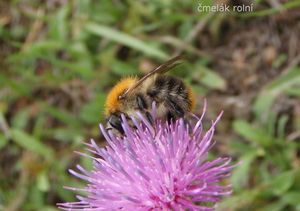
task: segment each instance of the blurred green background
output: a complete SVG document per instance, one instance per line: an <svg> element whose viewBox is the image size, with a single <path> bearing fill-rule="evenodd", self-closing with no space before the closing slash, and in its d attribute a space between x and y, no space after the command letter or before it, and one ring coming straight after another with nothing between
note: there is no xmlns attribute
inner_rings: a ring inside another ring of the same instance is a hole
<svg viewBox="0 0 300 211"><path fill-rule="evenodd" d="M231 179L234 190L233 195L220 204L218 210L259 210L263 211L300 210L300 65L300 0L262 0L250 1L234 0L205 0L195 1L155 0L149 1L119 0L103 1L81 0L0 0L0 7L0 210L10 211L21 210L36 210L55 211L57 202L74 200L74 193L64 189L63 186L81 186L80 181L70 176L66 170L80 163L90 169L90 161L79 156L73 152L85 150L82 143L94 137L101 146L105 144L99 132L98 123L104 122L103 107L107 91L123 76L132 75L141 75L176 54L184 54L188 58L187 62L170 73L182 78L193 87L198 99L196 113L201 113L204 99L208 101L207 121L216 117L220 111L224 109L224 114L218 126L215 138L217 142L213 150L213 155L228 155L244 163L235 169ZM197 11L198 4L211 5L218 4L240 5L253 3L253 12L247 13L223 12L217 13L201 12Z"/></svg>

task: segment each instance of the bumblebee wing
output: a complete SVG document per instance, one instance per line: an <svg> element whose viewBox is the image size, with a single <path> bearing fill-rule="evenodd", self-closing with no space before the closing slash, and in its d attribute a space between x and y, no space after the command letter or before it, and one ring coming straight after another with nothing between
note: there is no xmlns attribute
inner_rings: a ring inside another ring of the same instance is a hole
<svg viewBox="0 0 300 211"><path fill-rule="evenodd" d="M169 71L176 66L181 63L184 58L182 55L180 55L171 59L155 68L145 75L140 79L130 88L125 92L124 93L124 94L119 97L122 99L124 99L126 96L127 95L139 86L147 79L155 74L163 74Z"/></svg>
<svg viewBox="0 0 300 211"><path fill-rule="evenodd" d="M154 73L163 74L167 72L176 66L181 63L184 58L182 55L178 55L180 56L177 56L171 59L160 65L154 69L144 76L145 78L147 75L151 75L150 76L154 74Z"/></svg>

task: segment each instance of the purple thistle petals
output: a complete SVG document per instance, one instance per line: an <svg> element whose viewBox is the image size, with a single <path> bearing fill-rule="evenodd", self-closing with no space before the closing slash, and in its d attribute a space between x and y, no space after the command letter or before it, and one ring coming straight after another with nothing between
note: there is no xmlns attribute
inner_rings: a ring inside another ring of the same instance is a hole
<svg viewBox="0 0 300 211"><path fill-rule="evenodd" d="M156 135L155 134L155 131L153 127L150 122L146 119L146 117L139 112L137 112L138 117L139 117L142 122L146 127L146 130L147 128L152 136ZM132 128L131 131L132 133ZM140 130L139 132L141 132Z"/></svg>
<svg viewBox="0 0 300 211"><path fill-rule="evenodd" d="M215 126L222 114L220 114L207 132L203 134L202 121L206 107L206 101L203 113L194 126L188 125L182 119L169 123L156 119L156 109L154 105L151 112L154 120L153 126L142 114L137 113L138 118L131 117L131 123L122 115L122 125L125 135L117 137L110 131L106 131L101 124L100 129L108 144L105 148L99 147L94 140L86 144L91 155L79 153L93 160L93 171L88 171L78 165L78 173L70 169L70 173L79 178L88 182L86 188L78 188L66 187L70 190L86 192L86 196L77 196L79 202L58 204L59 208L63 210L75 211L124 210L207 210L214 210L214 205L224 196L231 194L231 186L220 186L220 181L229 176L234 166L230 164L230 158L218 158L211 161L207 161L208 152L214 144L213 137ZM134 127L129 125L133 123Z"/></svg>
<svg viewBox="0 0 300 211"><path fill-rule="evenodd" d="M206 100L204 100L204 104L202 114L200 118L198 120L195 126L194 125L193 134L195 134L196 132L201 133L202 131L202 119L203 119L206 112L207 105ZM196 117L197 119L197 116Z"/></svg>

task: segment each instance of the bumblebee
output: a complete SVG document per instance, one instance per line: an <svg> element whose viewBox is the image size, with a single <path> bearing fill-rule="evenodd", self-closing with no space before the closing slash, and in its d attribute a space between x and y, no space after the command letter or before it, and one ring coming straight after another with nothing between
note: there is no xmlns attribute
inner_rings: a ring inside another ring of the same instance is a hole
<svg viewBox="0 0 300 211"><path fill-rule="evenodd" d="M135 116L137 111L139 111L147 117L150 122L153 121L149 112L153 101L156 103L157 113L157 118L170 121L178 118L185 117L186 114L192 111L195 105L195 98L191 88L184 83L181 79L164 74L180 63L182 60L182 56L177 56L162 64L140 78L136 77L128 77L121 79L121 81L116 84L108 94L105 105L105 113L108 123L108 129L115 129L122 133L123 133L121 116L122 112L126 117Z"/></svg>

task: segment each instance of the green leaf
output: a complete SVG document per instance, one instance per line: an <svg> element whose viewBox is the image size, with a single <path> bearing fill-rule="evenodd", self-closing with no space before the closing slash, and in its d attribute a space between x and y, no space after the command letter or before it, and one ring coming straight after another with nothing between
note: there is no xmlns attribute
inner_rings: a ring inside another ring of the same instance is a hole
<svg viewBox="0 0 300 211"><path fill-rule="evenodd" d="M207 88L203 86L196 85L192 85L192 88L193 92L197 94L198 95L204 95L208 92L208 88Z"/></svg>
<svg viewBox="0 0 300 211"><path fill-rule="evenodd" d="M266 206L264 206L258 209L257 211L282 211L285 206L285 203L280 200L281 201L277 201L273 203L270 203Z"/></svg>
<svg viewBox="0 0 300 211"><path fill-rule="evenodd" d="M290 191L292 192L288 192L283 195L282 196L281 200L287 204L294 206L300 205L300 192L298 191Z"/></svg>
<svg viewBox="0 0 300 211"><path fill-rule="evenodd" d="M12 126L13 128L24 129L26 126L29 119L29 110L25 108L26 109L21 110L17 113L14 116L12 120Z"/></svg>
<svg viewBox="0 0 300 211"><path fill-rule="evenodd" d="M58 9L58 12L54 14L52 18L49 22L48 26L49 34L50 34L52 39L61 41L62 42L66 41L68 34L69 29L68 28L67 18L69 14L69 7L67 6L65 6Z"/></svg>
<svg viewBox="0 0 300 211"><path fill-rule="evenodd" d="M200 81L206 86L213 89L225 90L227 85L225 80L217 73L214 71L206 67L202 66L199 67L199 68L201 72L199 78L200 76Z"/></svg>
<svg viewBox="0 0 300 211"><path fill-rule="evenodd" d="M83 156L80 157L80 162L81 166L85 168L86 169L92 169L93 167L93 161L87 157Z"/></svg>
<svg viewBox="0 0 300 211"><path fill-rule="evenodd" d="M88 103L83 106L80 111L80 118L87 123L93 124L97 124L98 123L104 119L104 107L106 96L105 94L101 93L100 92L97 96Z"/></svg>
<svg viewBox="0 0 300 211"><path fill-rule="evenodd" d="M49 113L52 116L56 118L62 122L66 124L71 125L74 127L78 127L80 124L74 115L71 114L67 111L53 107L48 105L44 105L44 107L45 111Z"/></svg>
<svg viewBox="0 0 300 211"><path fill-rule="evenodd" d="M289 70L286 74L282 75L275 79L265 86L263 90L260 93L255 101L254 106L254 111L258 119L265 121L268 119L270 109L274 101L279 94L285 92L285 91L290 89L293 85L300 84L300 68L298 67L294 67Z"/></svg>
<svg viewBox="0 0 300 211"><path fill-rule="evenodd" d="M1 130L0 137L0 149L1 149L7 145L5 144L7 144L10 137L9 129L6 127L8 127L6 121L6 120L3 113L2 112L1 110L0 112L0 132Z"/></svg>
<svg viewBox="0 0 300 211"><path fill-rule="evenodd" d="M294 96L300 98L300 86L296 87L295 85L295 88L289 88L284 91L284 93L285 93L290 96Z"/></svg>
<svg viewBox="0 0 300 211"><path fill-rule="evenodd" d="M286 54L280 54L273 63L272 65L274 68L278 68L285 63L288 58Z"/></svg>
<svg viewBox="0 0 300 211"><path fill-rule="evenodd" d="M242 120L235 120L233 124L234 131L248 140L256 143L262 146L268 146L272 144L272 139L263 128L258 128L254 127L250 124L249 123Z"/></svg>
<svg viewBox="0 0 300 211"><path fill-rule="evenodd" d="M120 76L136 75L138 72L136 68L132 65L128 63L123 62L116 60L116 61L112 63L111 68L113 72Z"/></svg>
<svg viewBox="0 0 300 211"><path fill-rule="evenodd" d="M0 133L0 150L4 147L5 147L8 142L7 139L4 134Z"/></svg>
<svg viewBox="0 0 300 211"><path fill-rule="evenodd" d="M300 82L300 69L299 67L295 67L288 71L289 72L277 78L267 85L265 90L273 94L278 94L282 92L284 90L290 87L295 84L299 84Z"/></svg>
<svg viewBox="0 0 300 211"><path fill-rule="evenodd" d="M284 140L285 136L285 128L287 123L289 119L290 118L286 115L284 115L280 117L278 121L277 134L278 132L278 138Z"/></svg>
<svg viewBox="0 0 300 211"><path fill-rule="evenodd" d="M85 45L81 42L76 42L72 44L67 48L69 54L72 56L72 62L69 61L62 65L64 65L69 69L77 73L85 79L91 79L93 76L93 63L91 54L90 54Z"/></svg>
<svg viewBox="0 0 300 211"><path fill-rule="evenodd" d="M33 136L37 138L43 137L42 136L45 134L46 130L45 132L45 127L47 119L46 118L45 113L40 112L35 121L34 126L32 132Z"/></svg>
<svg viewBox="0 0 300 211"><path fill-rule="evenodd" d="M45 133L45 135L47 135L57 140L64 142L74 142L78 139L83 139L82 134L82 132L75 128L72 127L68 128L64 127L62 128L48 129Z"/></svg>
<svg viewBox="0 0 300 211"><path fill-rule="evenodd" d="M50 189L50 185L48 176L45 171L44 171L40 173L37 178L37 186L39 190L45 192L49 190Z"/></svg>
<svg viewBox="0 0 300 211"><path fill-rule="evenodd" d="M249 190L245 190L242 192L233 196L229 197L220 203L217 208L216 211L233 210L245 210L242 208L248 207L248 206L253 204L256 198L259 194L261 190L260 189L256 187Z"/></svg>
<svg viewBox="0 0 300 211"><path fill-rule="evenodd" d="M273 178L269 184L269 188L268 189L274 194L278 196L280 196L283 194L293 185L295 176L295 171L290 171L282 173L281 174Z"/></svg>
<svg viewBox="0 0 300 211"><path fill-rule="evenodd" d="M58 208L54 207L54 205L52 206L43 206L39 209L41 210L46 211L59 211Z"/></svg>
<svg viewBox="0 0 300 211"><path fill-rule="evenodd" d="M88 23L86 27L87 31L110 40L114 41L132 48L136 50L140 51L150 56L161 59L164 59L168 58L168 55L162 51L146 42L140 40L125 33L109 27L107 26L97 24L93 23Z"/></svg>
<svg viewBox="0 0 300 211"><path fill-rule="evenodd" d="M232 184L234 188L240 190L247 185L248 179L250 175L249 172L251 165L253 161L256 157L257 156L257 152L256 151L252 151L248 153L239 158L239 159L242 163L235 168L232 175L231 180Z"/></svg>
<svg viewBox="0 0 300 211"><path fill-rule="evenodd" d="M258 119L265 121L267 120L270 114L269 115L269 110L273 104L273 103L275 100L275 96L273 96L268 93L263 91L257 97L254 103L254 107L253 108L257 118Z"/></svg>
<svg viewBox="0 0 300 211"><path fill-rule="evenodd" d="M27 54L25 55L29 55L39 57L44 55L39 55L42 53L48 52L54 50L58 50L64 47L62 43L57 41L58 40L43 40L34 43L26 49L25 53ZM21 56L22 58L22 55Z"/></svg>
<svg viewBox="0 0 300 211"><path fill-rule="evenodd" d="M17 129L14 129L10 130L12 138L13 141L25 149L26 149L33 152L45 157L47 159L51 159L49 158L53 157L54 152L49 148L34 137L30 135L23 131Z"/></svg>

